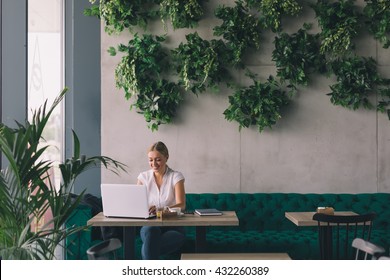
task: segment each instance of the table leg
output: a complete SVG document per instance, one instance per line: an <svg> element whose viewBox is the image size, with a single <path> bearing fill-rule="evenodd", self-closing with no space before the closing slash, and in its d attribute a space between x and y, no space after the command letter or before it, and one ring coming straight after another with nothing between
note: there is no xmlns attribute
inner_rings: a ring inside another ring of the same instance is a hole
<svg viewBox="0 0 390 280"><path fill-rule="evenodd" d="M195 251L198 253L205 252L206 244L206 227L204 226L197 226L196 229Z"/></svg>
<svg viewBox="0 0 390 280"><path fill-rule="evenodd" d="M321 258L327 260L329 260L333 258L333 252L332 227L328 227L324 226L325 227L320 227L320 235L319 233L320 241L320 250L322 253Z"/></svg>
<svg viewBox="0 0 390 280"><path fill-rule="evenodd" d="M124 232L123 241L124 259L135 259L135 243L136 231L136 227L123 227L123 234Z"/></svg>

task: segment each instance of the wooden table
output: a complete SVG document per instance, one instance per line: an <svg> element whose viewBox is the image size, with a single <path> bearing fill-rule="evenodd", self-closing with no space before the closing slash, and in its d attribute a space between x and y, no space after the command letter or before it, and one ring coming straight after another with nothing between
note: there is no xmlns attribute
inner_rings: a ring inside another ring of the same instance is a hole
<svg viewBox="0 0 390 280"><path fill-rule="evenodd" d="M181 255L181 260L291 260L290 256L286 253L198 253L194 254L190 253L186 253Z"/></svg>
<svg viewBox="0 0 390 280"><path fill-rule="evenodd" d="M317 212L286 212L284 216L295 224L295 225L300 226L318 226L318 221L314 220L313 219L313 215ZM325 235L325 237L322 241L321 246L323 246L324 250L326 256L330 256L331 254L333 243L332 238L332 231L326 230L326 227L325 227L320 226L319 230L324 237ZM335 210L334 215L357 215L357 213L350 211L336 211ZM324 223L324 225L326 224L328 223Z"/></svg>
<svg viewBox="0 0 390 280"><path fill-rule="evenodd" d="M176 218L162 219L142 219L120 218L115 218L105 217L102 212L87 221L87 225L96 226L118 226L123 227L123 235L124 259L135 259L135 247L136 227L141 226L196 226L196 252L204 252L206 245L206 228L209 226L239 226L239 221L235 212L233 211L223 211L223 214L219 216L199 216L195 214L187 214Z"/></svg>
<svg viewBox="0 0 390 280"><path fill-rule="evenodd" d="M312 219L314 214L317 212L285 212L285 217L298 226L317 226L318 222ZM348 211L337 211L333 214L336 215L358 215L354 212Z"/></svg>

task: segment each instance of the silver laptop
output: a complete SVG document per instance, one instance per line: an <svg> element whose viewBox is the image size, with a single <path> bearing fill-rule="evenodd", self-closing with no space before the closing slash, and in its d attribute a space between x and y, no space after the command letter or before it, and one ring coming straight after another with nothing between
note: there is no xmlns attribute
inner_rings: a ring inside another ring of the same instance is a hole
<svg viewBox="0 0 390 280"><path fill-rule="evenodd" d="M101 184L101 192L103 208L103 212L104 216L109 217L139 218L145 219L155 217L155 215L149 215L149 209L146 186L141 185L125 184Z"/></svg>

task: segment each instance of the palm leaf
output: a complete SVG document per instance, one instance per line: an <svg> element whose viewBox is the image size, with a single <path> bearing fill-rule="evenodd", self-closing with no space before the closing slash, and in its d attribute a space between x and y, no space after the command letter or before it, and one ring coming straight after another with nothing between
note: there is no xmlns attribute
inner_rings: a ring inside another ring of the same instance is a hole
<svg viewBox="0 0 390 280"><path fill-rule="evenodd" d="M86 229L89 226L71 226L65 227L66 222L73 214L80 203L84 190L78 197L72 194L74 184L78 176L91 168L98 168L103 167L116 173L121 170L125 170L125 165L108 157L100 156L87 157L81 156L80 141L73 130L73 157L58 165L63 179L57 188L49 175L50 169L54 168L54 162L47 160L43 160L42 156L49 146L45 144L42 134L54 109L63 99L67 90L66 87L54 101L49 109L46 102L39 108L34 111L31 123L27 121L23 124L16 122L16 128L12 128L0 123L0 150L7 160L7 167L0 171L0 254L3 259L53 259L56 247L61 246L62 241L70 235ZM33 221L42 219L47 210L52 212L53 218L47 221L34 232L30 231Z"/></svg>

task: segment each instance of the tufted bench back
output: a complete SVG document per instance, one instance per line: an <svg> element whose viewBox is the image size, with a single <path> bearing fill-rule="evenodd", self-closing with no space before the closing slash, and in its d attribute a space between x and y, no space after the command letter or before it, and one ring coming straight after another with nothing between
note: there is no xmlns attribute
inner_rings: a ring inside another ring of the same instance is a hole
<svg viewBox="0 0 390 280"><path fill-rule="evenodd" d="M255 230L259 231L270 230L298 230L298 228L285 218L285 212L314 211L319 206L329 206L334 207L336 211L353 211L357 213L361 213L374 212L378 215L374 223L374 228L385 229L390 231L390 193L339 194L311 194L289 193L203 193L201 194L189 193L186 195L187 203L187 209L204 208L216 208L223 211L231 210L235 210L240 221L240 230Z"/></svg>

